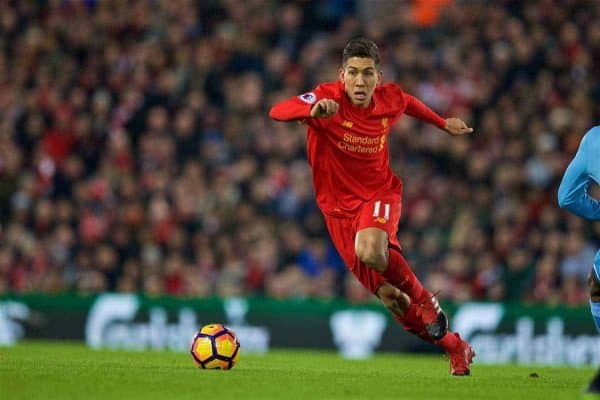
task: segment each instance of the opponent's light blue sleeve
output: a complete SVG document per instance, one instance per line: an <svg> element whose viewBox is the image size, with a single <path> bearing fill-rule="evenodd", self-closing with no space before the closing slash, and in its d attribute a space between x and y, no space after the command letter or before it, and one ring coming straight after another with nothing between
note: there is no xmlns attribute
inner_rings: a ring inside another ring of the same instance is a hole
<svg viewBox="0 0 600 400"><path fill-rule="evenodd" d="M600 201L593 198L588 194L588 188L592 182L600 183L600 126L596 126L586 133L583 138L575 158L570 163L564 175L558 191L558 198L559 206L579 216L589 219L596 220L600 220Z"/></svg>

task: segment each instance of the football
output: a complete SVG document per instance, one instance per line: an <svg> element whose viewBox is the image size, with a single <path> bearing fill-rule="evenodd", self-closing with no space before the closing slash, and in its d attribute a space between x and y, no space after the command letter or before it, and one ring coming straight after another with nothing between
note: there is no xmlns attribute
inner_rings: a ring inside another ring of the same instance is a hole
<svg viewBox="0 0 600 400"><path fill-rule="evenodd" d="M224 326L217 323L203 326L195 336L192 343L191 350L192 357L197 365L203 369L217 369L228 370L234 367L239 358L240 350L240 344L238 339L234 332Z"/></svg>

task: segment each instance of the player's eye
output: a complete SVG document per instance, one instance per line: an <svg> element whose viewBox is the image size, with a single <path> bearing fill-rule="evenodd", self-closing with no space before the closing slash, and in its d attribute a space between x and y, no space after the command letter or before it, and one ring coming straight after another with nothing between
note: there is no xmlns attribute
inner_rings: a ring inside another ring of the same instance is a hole
<svg viewBox="0 0 600 400"><path fill-rule="evenodd" d="M347 73L349 73L349 75L355 76L357 75L357 71L355 70L351 70Z"/></svg>

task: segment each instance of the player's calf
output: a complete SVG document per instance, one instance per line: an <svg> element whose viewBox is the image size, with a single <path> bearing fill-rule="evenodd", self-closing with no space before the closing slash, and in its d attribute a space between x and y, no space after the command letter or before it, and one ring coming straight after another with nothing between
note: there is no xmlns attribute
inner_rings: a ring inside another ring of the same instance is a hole
<svg viewBox="0 0 600 400"><path fill-rule="evenodd" d="M387 308L394 314L399 317L403 317L406 313L410 306L411 302L409 297L403 292L397 288L386 282L384 282L378 289L376 294L379 298L383 305Z"/></svg>

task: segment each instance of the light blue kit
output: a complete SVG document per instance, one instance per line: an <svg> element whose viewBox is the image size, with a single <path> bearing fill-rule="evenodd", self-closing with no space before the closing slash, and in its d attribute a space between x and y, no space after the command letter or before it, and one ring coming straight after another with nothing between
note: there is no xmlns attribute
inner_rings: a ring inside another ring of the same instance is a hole
<svg viewBox="0 0 600 400"><path fill-rule="evenodd" d="M600 201L593 198L588 194L588 188L594 182L600 185L600 126L596 126L590 130L584 135L577 153L575 157L571 162L566 170L558 191L558 200L560 207L565 209L581 217L592 220L600 220ZM591 311L598 329L600 332L600 303L594 303L590 301ZM600 281L600 250L595 255L593 266L593 272L597 280Z"/></svg>

